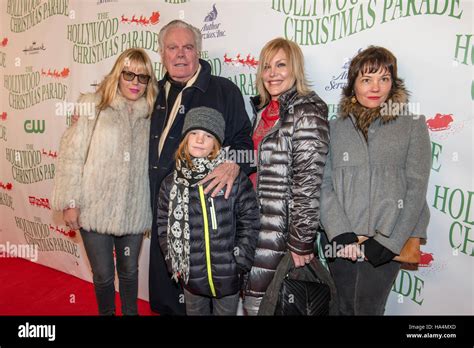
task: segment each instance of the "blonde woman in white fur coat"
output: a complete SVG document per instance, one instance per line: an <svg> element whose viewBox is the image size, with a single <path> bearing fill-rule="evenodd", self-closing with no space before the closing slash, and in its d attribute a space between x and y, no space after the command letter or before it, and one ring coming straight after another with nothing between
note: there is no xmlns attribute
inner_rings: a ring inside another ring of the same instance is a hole
<svg viewBox="0 0 474 348"><path fill-rule="evenodd" d="M157 89L151 62L147 54L142 49L128 49L119 56L111 71L100 84L96 93L81 95L79 102L92 104L95 110L93 116L79 112L79 119L62 136L59 153L59 159L52 199L53 209L63 211L64 222L72 229L80 229L85 248L92 268L95 291L100 315L115 315L115 271L113 253L115 247L123 315L137 315L138 269L138 259L144 231L151 228L152 219L148 175L148 149L150 118Z"/></svg>

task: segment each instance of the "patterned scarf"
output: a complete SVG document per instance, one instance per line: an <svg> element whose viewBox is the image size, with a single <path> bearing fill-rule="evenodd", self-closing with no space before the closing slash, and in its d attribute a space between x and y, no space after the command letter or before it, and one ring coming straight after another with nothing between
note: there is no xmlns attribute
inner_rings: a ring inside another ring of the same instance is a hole
<svg viewBox="0 0 474 348"><path fill-rule="evenodd" d="M167 239L168 249L168 253L165 257L166 260L171 259L172 273L172 277L177 283L180 277L187 285L189 278L190 233L189 218L189 188L196 186L198 182L204 178L219 165L224 162L225 156L225 151L221 150L216 158L212 160L205 158L192 158L193 168L189 168L185 161L178 162L174 174L173 185L170 192L169 202Z"/></svg>

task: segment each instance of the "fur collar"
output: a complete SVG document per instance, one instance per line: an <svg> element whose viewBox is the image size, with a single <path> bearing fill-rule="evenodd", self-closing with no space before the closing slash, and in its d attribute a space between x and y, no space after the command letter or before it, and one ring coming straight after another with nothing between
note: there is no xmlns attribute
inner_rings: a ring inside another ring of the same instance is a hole
<svg viewBox="0 0 474 348"><path fill-rule="evenodd" d="M341 100L340 105L340 116L344 119L352 115L355 118L358 129L363 133L366 139L367 139L368 128L374 121L380 118L382 123L385 124L396 119L399 116L398 111L404 108L391 108L389 107L385 108L386 113L382 116L381 113L382 107L368 109L357 102L352 104L351 97L344 96ZM398 104L406 104L408 101L409 92L405 88L403 81L399 80L395 89L385 103L389 105Z"/></svg>
<svg viewBox="0 0 474 348"><path fill-rule="evenodd" d="M132 111L129 115L135 118L148 118L148 105L145 97L141 97L140 99L130 104L132 107ZM121 94L117 93L115 98L110 105L110 109L111 108L118 112L127 110L129 103ZM100 102L101 98L101 95L97 93L86 93L80 95L79 102L82 103L93 103L97 106Z"/></svg>
<svg viewBox="0 0 474 348"><path fill-rule="evenodd" d="M110 107L118 111L128 110L127 109L131 104L132 109L131 115L140 118L146 118L148 115L148 106L146 100L144 96L136 101L131 103L126 99L118 92L117 92L116 96L110 105Z"/></svg>

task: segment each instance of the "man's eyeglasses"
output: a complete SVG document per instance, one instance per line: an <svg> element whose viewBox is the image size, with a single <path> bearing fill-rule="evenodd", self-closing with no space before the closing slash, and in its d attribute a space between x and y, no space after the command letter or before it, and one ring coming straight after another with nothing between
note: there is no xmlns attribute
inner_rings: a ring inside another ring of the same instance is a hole
<svg viewBox="0 0 474 348"><path fill-rule="evenodd" d="M147 84L149 81L150 77L149 75L141 74L136 74L132 72L128 71L122 71L122 75L125 81L132 81L136 78L134 77L138 77L138 82L142 84Z"/></svg>

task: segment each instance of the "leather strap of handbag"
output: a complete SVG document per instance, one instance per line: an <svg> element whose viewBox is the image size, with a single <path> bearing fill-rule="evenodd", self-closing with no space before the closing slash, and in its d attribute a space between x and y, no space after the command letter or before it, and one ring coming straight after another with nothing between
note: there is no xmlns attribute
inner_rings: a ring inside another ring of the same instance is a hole
<svg viewBox="0 0 474 348"><path fill-rule="evenodd" d="M414 237L410 237L406 242L399 255L395 256L392 260L404 263L418 264L421 258L420 243L420 238ZM365 236L358 236L358 244L362 243L369 238Z"/></svg>

